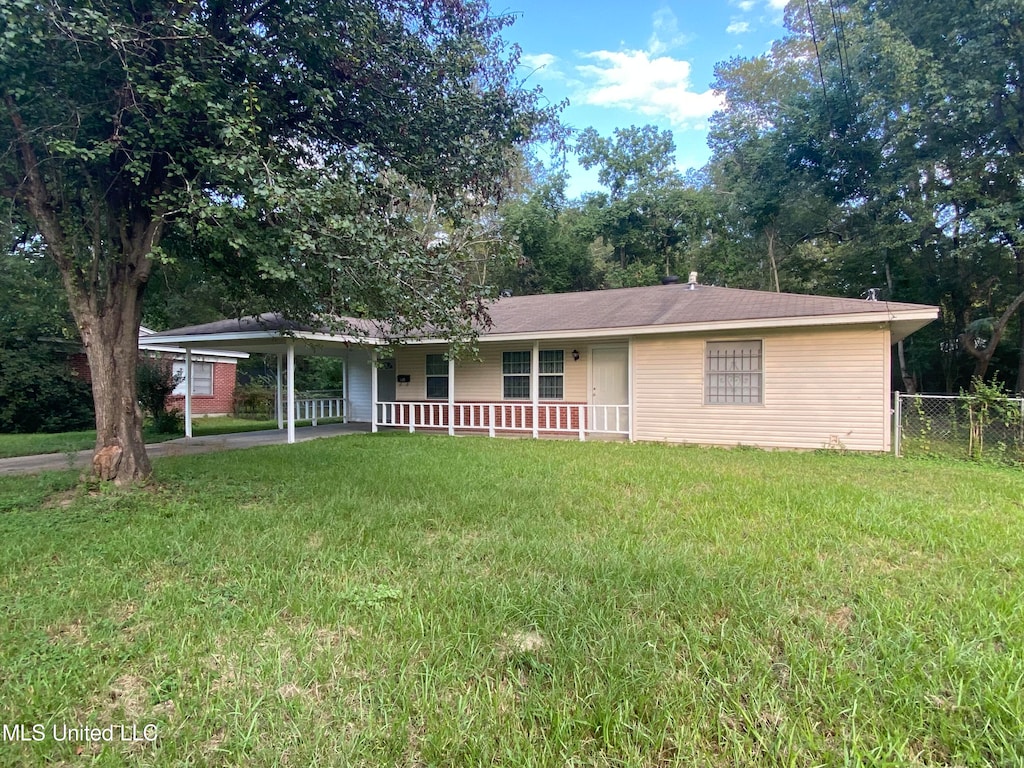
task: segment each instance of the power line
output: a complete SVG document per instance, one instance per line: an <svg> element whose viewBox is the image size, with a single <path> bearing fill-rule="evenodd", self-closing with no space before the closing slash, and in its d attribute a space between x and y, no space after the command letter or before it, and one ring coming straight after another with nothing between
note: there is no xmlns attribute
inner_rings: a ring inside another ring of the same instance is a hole
<svg viewBox="0 0 1024 768"><path fill-rule="evenodd" d="M806 0L807 11L811 34L817 61L820 81L823 93L824 102L829 123L833 123L831 114L821 58L820 51L817 39L811 5L811 0Z"/></svg>

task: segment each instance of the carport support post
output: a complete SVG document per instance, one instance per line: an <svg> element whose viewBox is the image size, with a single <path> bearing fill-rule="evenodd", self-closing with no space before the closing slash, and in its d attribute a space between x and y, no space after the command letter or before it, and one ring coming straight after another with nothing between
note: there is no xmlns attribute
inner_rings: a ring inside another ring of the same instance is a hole
<svg viewBox="0 0 1024 768"><path fill-rule="evenodd" d="M295 357L294 342L289 340L287 344L287 443L291 444L295 443Z"/></svg>
<svg viewBox="0 0 1024 768"><path fill-rule="evenodd" d="M370 354L371 392L371 432L376 433L378 430L378 378L378 353L376 349L372 349Z"/></svg>
<svg viewBox="0 0 1024 768"><path fill-rule="evenodd" d="M275 401L275 412L279 430L283 430L284 426L282 402L282 355L278 352L277 357L276 382Z"/></svg>
<svg viewBox="0 0 1024 768"><path fill-rule="evenodd" d="M348 372L347 359L341 359L341 380L342 388L341 411L342 423L348 424L348 410L346 406L348 391Z"/></svg>
<svg viewBox="0 0 1024 768"><path fill-rule="evenodd" d="M185 408L184 419L185 435L188 439L193 437L192 420L192 360L191 347L185 346L185 376L184 380L185 388Z"/></svg>

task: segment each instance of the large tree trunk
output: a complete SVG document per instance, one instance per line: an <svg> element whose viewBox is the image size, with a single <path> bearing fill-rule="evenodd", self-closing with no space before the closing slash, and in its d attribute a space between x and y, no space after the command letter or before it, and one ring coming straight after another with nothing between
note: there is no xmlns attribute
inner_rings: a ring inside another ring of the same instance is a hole
<svg viewBox="0 0 1024 768"><path fill-rule="evenodd" d="M974 380L982 381L987 373L987 369L1010 319L1024 304L1024 292L1021 292L1013 301L994 324L992 338L987 340L985 346L981 348L977 346L974 338L966 332L960 334L961 345L975 360L975 368L972 378L972 392Z"/></svg>
<svg viewBox="0 0 1024 768"><path fill-rule="evenodd" d="M904 341L901 340L897 342L897 358L899 369L900 377L904 387L904 392L908 394L917 394L917 380L907 368ZM885 271L888 294L890 298L894 295L894 283L890 264L887 258L885 264Z"/></svg>
<svg viewBox="0 0 1024 768"><path fill-rule="evenodd" d="M92 465L94 475L102 480L125 484L143 480L151 474L151 467L142 436L143 415L138 403L136 372L138 353L138 334L141 306L133 291L121 291L125 298L103 316L93 316L86 306L75 312L91 371L97 435Z"/></svg>
<svg viewBox="0 0 1024 768"><path fill-rule="evenodd" d="M163 219L157 212L110 190L79 190L84 220L62 215L62 208L75 206L61 203L59 195L51 195L30 138L13 98L8 95L4 102L15 130L16 145L25 177L18 194L43 237L49 254L58 268L89 361L98 434L92 469L100 479L126 485L148 478L152 470L142 438L142 413L138 404L136 374L142 296L152 268L151 254L161 238Z"/></svg>
<svg viewBox="0 0 1024 768"><path fill-rule="evenodd" d="M1015 391L1018 395L1024 393L1024 308L1018 311L1018 337L1017 341L1018 351L1018 368L1016 380Z"/></svg>
<svg viewBox="0 0 1024 768"><path fill-rule="evenodd" d="M771 274L772 285L776 293L780 293L780 287L779 274L777 262L775 255L776 230L773 224L765 227L764 232L767 243L767 249Z"/></svg>

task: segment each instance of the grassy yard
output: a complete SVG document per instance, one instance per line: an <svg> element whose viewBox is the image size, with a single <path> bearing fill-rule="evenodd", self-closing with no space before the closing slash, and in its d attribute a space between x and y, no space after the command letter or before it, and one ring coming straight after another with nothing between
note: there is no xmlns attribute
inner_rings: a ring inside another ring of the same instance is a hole
<svg viewBox="0 0 1024 768"><path fill-rule="evenodd" d="M158 460L156 488L140 492L74 487L74 473L0 480L0 723L41 727L42 741L0 741L0 765L235 765L960 766L1020 766L1024 744L1024 473L1007 468L858 456L392 434L351 436L296 445ZM139 741L55 740L54 732L83 725L136 727Z"/></svg>
<svg viewBox="0 0 1024 768"><path fill-rule="evenodd" d="M56 453L70 453L94 448L96 437L95 429L86 431L49 434L0 434L0 458ZM220 417L197 418L193 420L193 436L205 437L223 434L273 429L277 428L277 420L254 420L226 416ZM147 444L171 440L183 436L182 434L158 434L148 430L143 434ZM318 422L323 424L336 422L340 419L322 419ZM307 426L310 421L299 421L298 426Z"/></svg>

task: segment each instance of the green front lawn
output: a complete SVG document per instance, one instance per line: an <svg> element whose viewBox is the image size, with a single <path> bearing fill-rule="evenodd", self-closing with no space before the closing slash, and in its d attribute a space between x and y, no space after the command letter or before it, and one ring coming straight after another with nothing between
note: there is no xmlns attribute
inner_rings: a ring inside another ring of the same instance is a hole
<svg viewBox="0 0 1024 768"><path fill-rule="evenodd" d="M49 434L0 434L0 458L55 453L68 453L93 449L96 438L95 429L86 431ZM193 436L200 437L242 432L277 429L277 420L253 420L226 416L193 419ZM144 432L144 438L147 444L162 442L182 437L183 434L156 433L148 428ZM339 419L321 419L318 423L330 423L340 421ZM297 423L303 427L311 422L306 421Z"/></svg>
<svg viewBox="0 0 1024 768"><path fill-rule="evenodd" d="M0 706L5 724L41 725L44 740L0 742L0 765L411 765L605 766L1018 765L1024 752L1024 476L1017 469L848 455L712 450L646 445L440 437L394 433L158 460L154 488L133 492L75 486L75 472L0 479ZM52 729L83 725L137 727L141 742L54 741Z"/></svg>

